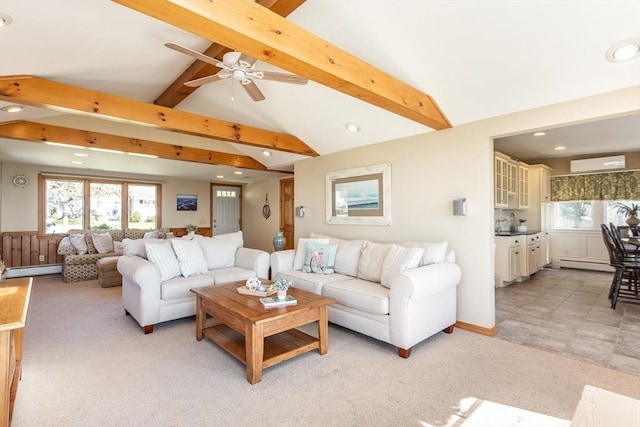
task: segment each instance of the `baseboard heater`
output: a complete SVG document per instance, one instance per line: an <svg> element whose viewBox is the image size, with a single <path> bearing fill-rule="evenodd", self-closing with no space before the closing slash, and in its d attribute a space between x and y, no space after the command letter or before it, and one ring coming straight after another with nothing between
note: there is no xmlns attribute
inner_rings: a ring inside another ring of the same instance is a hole
<svg viewBox="0 0 640 427"><path fill-rule="evenodd" d="M601 263L590 261L580 261L565 259L556 259L558 258L552 260L552 266L555 268L561 267L568 268L582 269L587 270L608 272L612 272L615 270L608 264Z"/></svg>
<svg viewBox="0 0 640 427"><path fill-rule="evenodd" d="M10 267L6 269L6 278L23 277L39 275L57 274L62 272L62 264L48 264L46 265L34 266L14 267Z"/></svg>

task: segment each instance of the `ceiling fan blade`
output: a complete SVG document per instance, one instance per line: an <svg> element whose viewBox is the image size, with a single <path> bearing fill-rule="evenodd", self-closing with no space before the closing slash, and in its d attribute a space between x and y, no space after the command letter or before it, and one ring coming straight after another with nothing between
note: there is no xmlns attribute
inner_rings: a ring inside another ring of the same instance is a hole
<svg viewBox="0 0 640 427"><path fill-rule="evenodd" d="M238 63L243 62L247 63L249 67L253 66L257 61L257 59L248 55L244 54L241 54L238 60Z"/></svg>
<svg viewBox="0 0 640 427"><path fill-rule="evenodd" d="M217 74L209 76L200 78L189 81L184 83L185 86L192 87L198 87L205 84L223 79Z"/></svg>
<svg viewBox="0 0 640 427"><path fill-rule="evenodd" d="M264 95L253 81L249 82L251 83L241 85L244 89L249 95L253 101L261 101L265 99Z"/></svg>
<svg viewBox="0 0 640 427"><path fill-rule="evenodd" d="M262 79L287 83L304 85L308 83L308 79L306 78L291 74L282 73L269 71L262 71L263 75Z"/></svg>
<svg viewBox="0 0 640 427"><path fill-rule="evenodd" d="M216 59L202 54L198 52L182 46L178 45L174 43L165 43L165 46L171 49L187 55L204 62L214 65L218 66L222 63Z"/></svg>

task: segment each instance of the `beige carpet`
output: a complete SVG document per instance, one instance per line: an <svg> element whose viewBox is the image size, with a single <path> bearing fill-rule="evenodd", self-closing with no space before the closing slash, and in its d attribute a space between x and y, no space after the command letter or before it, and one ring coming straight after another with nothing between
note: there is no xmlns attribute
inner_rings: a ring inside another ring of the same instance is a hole
<svg viewBox="0 0 640 427"><path fill-rule="evenodd" d="M120 298L121 287L101 289L95 281L63 284L59 275L35 277L25 336L25 351L22 380L18 389L13 426L353 426L409 426L444 425L463 397L474 397L570 420L585 383L640 399L640 377L543 351L457 329L450 335L441 333L414 348L410 359L400 359L391 346L331 325L329 352L323 356L312 352L265 370L262 382L252 386L246 381L244 366L208 341L197 342L194 337L194 318L160 324L151 335L144 335L133 319L124 315ZM496 418L495 426L504 425Z"/></svg>

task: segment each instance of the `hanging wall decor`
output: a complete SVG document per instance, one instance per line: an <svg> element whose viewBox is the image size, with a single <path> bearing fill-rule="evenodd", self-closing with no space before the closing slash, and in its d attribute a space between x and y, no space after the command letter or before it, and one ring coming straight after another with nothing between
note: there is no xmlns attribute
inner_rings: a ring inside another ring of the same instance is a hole
<svg viewBox="0 0 640 427"><path fill-rule="evenodd" d="M267 219L271 216L271 212L268 199L268 193L266 193L265 204L262 209L262 214L265 219Z"/></svg>

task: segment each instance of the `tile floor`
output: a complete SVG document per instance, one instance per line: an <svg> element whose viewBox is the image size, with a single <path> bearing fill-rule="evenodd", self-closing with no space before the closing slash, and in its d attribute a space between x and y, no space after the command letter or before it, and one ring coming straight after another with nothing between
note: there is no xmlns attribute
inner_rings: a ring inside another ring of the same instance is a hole
<svg viewBox="0 0 640 427"><path fill-rule="evenodd" d="M640 305L618 302L616 309L611 310L608 295L613 273L571 269L553 269L549 268L534 274L531 279L502 288L496 288L496 314L497 338L574 358L640 376Z"/></svg>

